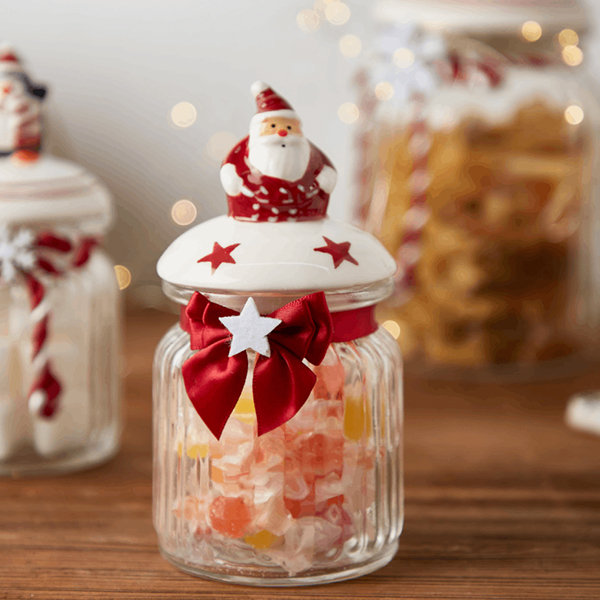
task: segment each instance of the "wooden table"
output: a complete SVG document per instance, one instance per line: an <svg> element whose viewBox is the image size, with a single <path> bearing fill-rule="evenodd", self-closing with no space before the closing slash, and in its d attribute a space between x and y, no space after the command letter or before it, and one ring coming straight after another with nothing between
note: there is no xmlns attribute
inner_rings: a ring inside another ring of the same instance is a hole
<svg viewBox="0 0 600 600"><path fill-rule="evenodd" d="M122 450L115 460L90 472L46 479L0 480L0 599L80 600L84 598L129 599L286 599L408 598L423 599L600 599L600 438L568 430L563 421L565 401L572 391L600 386L600 371L554 382L523 385L466 385L407 381L406 392L406 524L399 551L392 563L378 572L358 580L313 588L285 589L244 588L196 579L180 572L160 558L151 521L151 355L159 338L176 317L148 311L127 321L125 392L126 422Z"/></svg>

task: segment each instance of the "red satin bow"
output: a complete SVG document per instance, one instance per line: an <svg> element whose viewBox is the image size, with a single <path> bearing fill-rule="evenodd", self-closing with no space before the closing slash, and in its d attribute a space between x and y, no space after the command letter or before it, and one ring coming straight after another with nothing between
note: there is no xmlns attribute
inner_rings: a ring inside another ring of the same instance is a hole
<svg viewBox="0 0 600 600"><path fill-rule="evenodd" d="M318 292L293 301L267 316L283 321L269 335L270 357L258 355L254 368L252 387L259 435L269 432L292 418L304 405L316 382L316 377L312 370L303 363L303 358L315 365L321 364L332 338L333 332L332 321L324 293ZM243 390L248 370L247 352L243 352L229 357L231 334L220 321L220 317L233 316L239 313L208 301L204 296L195 292L186 309L187 325L191 338L191 348L198 351L185 362L182 369L185 386L189 397L199 415L218 440Z"/></svg>

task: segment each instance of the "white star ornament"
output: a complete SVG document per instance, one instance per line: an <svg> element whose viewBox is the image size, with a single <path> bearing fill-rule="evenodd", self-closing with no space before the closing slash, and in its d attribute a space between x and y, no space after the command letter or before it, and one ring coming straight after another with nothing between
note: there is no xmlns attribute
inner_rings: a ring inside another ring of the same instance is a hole
<svg viewBox="0 0 600 600"><path fill-rule="evenodd" d="M264 356L270 357L270 346L267 337L282 321L278 319L266 317L262 317L259 313L254 299L251 296L247 301L242 310L238 316L221 317L220 321L232 334L231 346L228 357L233 356L241 352L251 349Z"/></svg>

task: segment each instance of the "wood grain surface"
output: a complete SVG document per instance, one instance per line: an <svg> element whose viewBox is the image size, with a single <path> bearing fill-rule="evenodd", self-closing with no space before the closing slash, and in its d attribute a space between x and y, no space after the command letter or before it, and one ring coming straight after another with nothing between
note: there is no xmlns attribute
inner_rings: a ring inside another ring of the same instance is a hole
<svg viewBox="0 0 600 600"><path fill-rule="evenodd" d="M568 430L563 420L565 402L571 392L600 386L600 368L560 381L515 385L426 383L410 379L406 386L406 524L397 556L387 567L362 579L319 587L291 589L244 588L197 579L176 570L160 557L151 521L151 359L155 344L176 317L148 311L127 320L125 383L126 425L121 452L108 464L85 473L42 479L0 479L0 598L59 600L104 599L301 599L533 599L600 599L600 438Z"/></svg>

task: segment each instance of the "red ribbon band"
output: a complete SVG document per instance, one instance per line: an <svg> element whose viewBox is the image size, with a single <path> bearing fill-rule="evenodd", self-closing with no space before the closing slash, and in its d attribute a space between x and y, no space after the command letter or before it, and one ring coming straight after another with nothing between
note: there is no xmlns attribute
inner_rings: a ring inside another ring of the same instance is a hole
<svg viewBox="0 0 600 600"><path fill-rule="evenodd" d="M375 318L375 306L372 305L350 310L330 313L333 327L333 332L331 342L348 342L369 335L377 330L378 324ZM189 334L191 330L190 325L190 321L186 313L187 307L182 307L180 311L180 327Z"/></svg>
<svg viewBox="0 0 600 600"><path fill-rule="evenodd" d="M316 382L316 375L303 361L318 365L323 361L330 343L350 341L373 333L377 328L373 306L330 314L323 291L296 299L267 316L282 321L268 336L271 356L258 355L254 367L252 387L259 436L274 429L293 417L302 407L308 398ZM180 326L190 334L191 349L198 351L183 364L182 372L187 394L199 415L218 440L242 393L248 371L247 351L229 357L231 334L219 319L239 314L234 311L209 301L205 296L196 292L181 313Z"/></svg>

